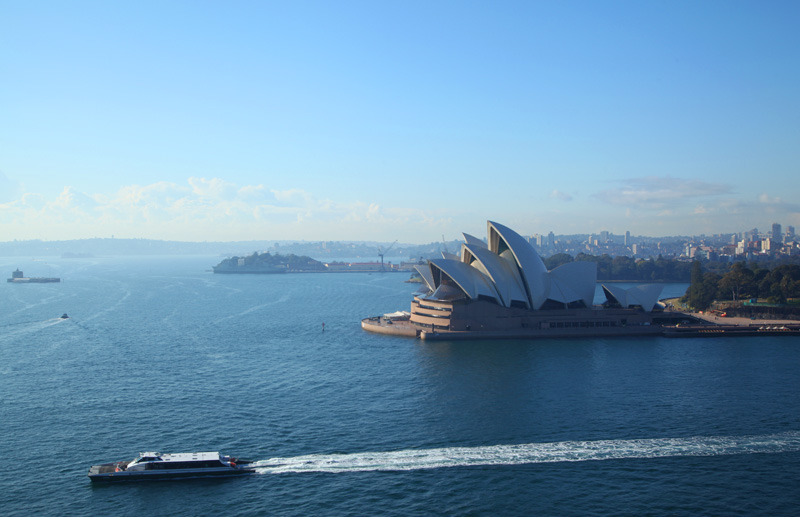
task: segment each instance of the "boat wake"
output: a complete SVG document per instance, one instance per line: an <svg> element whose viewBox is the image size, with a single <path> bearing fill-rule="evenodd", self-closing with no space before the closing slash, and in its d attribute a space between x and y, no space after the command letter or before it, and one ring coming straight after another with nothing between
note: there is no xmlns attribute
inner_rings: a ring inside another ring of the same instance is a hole
<svg viewBox="0 0 800 517"><path fill-rule="evenodd" d="M265 474L312 472L330 472L401 471L457 467L591 461L623 459L732 455L762 453L800 452L800 432L792 431L778 434L751 436L734 436L586 441L576 441L476 447L459 447L345 454L316 454L259 461L252 463L258 473Z"/></svg>
<svg viewBox="0 0 800 517"><path fill-rule="evenodd" d="M45 320L37 320L9 323L0 325L0 328L9 329L4 332L3 337L7 337L20 334L24 334L36 332L68 320L68 318L62 318L58 317Z"/></svg>

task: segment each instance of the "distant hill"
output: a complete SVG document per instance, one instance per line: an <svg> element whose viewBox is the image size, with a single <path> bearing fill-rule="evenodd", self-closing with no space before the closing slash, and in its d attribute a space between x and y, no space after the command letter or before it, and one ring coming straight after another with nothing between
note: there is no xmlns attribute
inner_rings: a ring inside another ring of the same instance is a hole
<svg viewBox="0 0 800 517"><path fill-rule="evenodd" d="M0 242L0 256L88 256L153 255L231 255L257 249L266 249L274 244L274 241L216 242L190 242L137 239L95 238L87 239L56 241L26 240L22 241Z"/></svg>
<svg viewBox="0 0 800 517"><path fill-rule="evenodd" d="M12 257L17 256L37 257L54 256L66 258L116 256L181 255L201 255L226 257L251 255L255 251L286 255L292 254L309 256L319 260L326 261L342 258L362 257L366 261L379 261L378 247L389 248L389 242L341 241L272 241L263 240L220 242L190 242L141 239L93 238L85 239L56 241L24 240L0 242L0 256ZM395 257L414 258L439 256L444 243L432 243L423 245L406 244L393 246L391 256ZM457 249L460 245L456 240L445 244L451 249Z"/></svg>

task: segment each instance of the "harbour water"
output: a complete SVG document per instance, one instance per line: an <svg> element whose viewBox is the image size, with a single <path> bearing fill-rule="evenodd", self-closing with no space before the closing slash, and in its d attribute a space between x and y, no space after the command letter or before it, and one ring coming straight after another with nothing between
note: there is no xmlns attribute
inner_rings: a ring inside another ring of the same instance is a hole
<svg viewBox="0 0 800 517"><path fill-rule="evenodd" d="M408 308L415 286L401 274L212 275L216 257L155 257L145 258L50 259L47 266L63 283L34 285L0 284L0 445L6 464L0 471L0 509L4 515L212 515L508 515L531 514L560 515L794 515L800 502L800 342L797 338L605 339L483 342L425 342L362 332L360 318ZM132 457L145 449L165 452L220 451L258 461L258 473L245 478L92 485L86 476L89 465ZM12 258L0 258L0 272L28 266ZM668 286L664 294L680 294L686 285Z"/></svg>

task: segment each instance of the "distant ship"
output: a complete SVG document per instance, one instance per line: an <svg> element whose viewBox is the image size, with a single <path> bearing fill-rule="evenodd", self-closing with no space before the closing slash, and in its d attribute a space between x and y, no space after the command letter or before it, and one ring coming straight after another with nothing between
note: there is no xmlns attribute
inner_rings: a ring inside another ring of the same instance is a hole
<svg viewBox="0 0 800 517"><path fill-rule="evenodd" d="M12 272L12 277L7 279L7 282L12 283L57 283L61 281L61 278L51 277L25 277L22 271L18 269Z"/></svg>

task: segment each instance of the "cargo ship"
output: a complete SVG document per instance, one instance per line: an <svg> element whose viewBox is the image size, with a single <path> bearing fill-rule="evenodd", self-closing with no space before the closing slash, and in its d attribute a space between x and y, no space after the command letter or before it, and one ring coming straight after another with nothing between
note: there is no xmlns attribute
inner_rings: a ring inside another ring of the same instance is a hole
<svg viewBox="0 0 800 517"><path fill-rule="evenodd" d="M25 277L22 271L18 268L14 272L13 270L11 278L7 278L7 282L12 283L57 283L61 281L61 279L56 277Z"/></svg>

